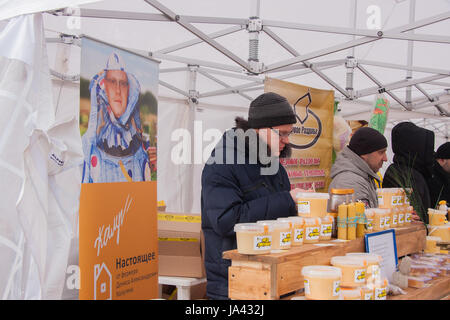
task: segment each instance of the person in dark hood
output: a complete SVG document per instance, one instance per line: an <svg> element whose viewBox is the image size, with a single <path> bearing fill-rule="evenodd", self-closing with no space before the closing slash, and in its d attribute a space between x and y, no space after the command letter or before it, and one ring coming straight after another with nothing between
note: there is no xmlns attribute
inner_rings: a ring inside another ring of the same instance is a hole
<svg viewBox="0 0 450 320"><path fill-rule="evenodd" d="M383 188L394 187L409 188L412 190L407 192L410 202L418 216L426 223L428 223L427 209L431 207L430 194L427 181L432 175L432 167L434 160L434 132L420 127L411 122L402 122L393 127L391 134L392 148L394 155L393 162L388 168L385 173L383 181Z"/></svg>
<svg viewBox="0 0 450 320"><path fill-rule="evenodd" d="M237 249L236 236L234 229L235 224L268 220L297 215L295 194L304 190L291 188L286 170L280 165L279 158L289 154L289 138L296 120L293 110L287 99L275 93L269 92L259 96L250 103L248 119L236 118L236 127L226 131L222 138L213 150L202 171L201 210L202 226L205 242L205 267L207 279L207 296L212 299L228 299L228 268L231 262L222 258L223 251Z"/></svg>
<svg viewBox="0 0 450 320"><path fill-rule="evenodd" d="M439 202L439 201L444 200L449 204L450 202L450 142L446 142L439 147L436 152L435 157L435 161L433 167L432 177L428 181L428 186L430 191L431 205L434 209Z"/></svg>

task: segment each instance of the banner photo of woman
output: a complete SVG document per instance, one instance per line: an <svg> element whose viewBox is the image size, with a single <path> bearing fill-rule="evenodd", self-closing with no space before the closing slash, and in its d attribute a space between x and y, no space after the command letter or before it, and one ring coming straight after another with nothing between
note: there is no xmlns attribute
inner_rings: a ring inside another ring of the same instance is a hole
<svg viewBox="0 0 450 320"><path fill-rule="evenodd" d="M80 84L80 132L82 136L83 149L85 158L82 173L82 183L156 181L157 115L157 94L159 71L159 63L151 59L83 36L82 41Z"/></svg>

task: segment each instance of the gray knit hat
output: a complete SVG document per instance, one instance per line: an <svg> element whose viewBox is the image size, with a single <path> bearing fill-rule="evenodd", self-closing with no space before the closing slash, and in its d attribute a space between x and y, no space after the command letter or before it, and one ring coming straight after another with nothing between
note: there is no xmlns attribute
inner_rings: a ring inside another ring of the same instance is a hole
<svg viewBox="0 0 450 320"><path fill-rule="evenodd" d="M250 105L248 117L248 123L251 128L266 128L288 124L295 124L297 121L292 107L289 103L286 98L278 94L271 92L262 94L253 100Z"/></svg>

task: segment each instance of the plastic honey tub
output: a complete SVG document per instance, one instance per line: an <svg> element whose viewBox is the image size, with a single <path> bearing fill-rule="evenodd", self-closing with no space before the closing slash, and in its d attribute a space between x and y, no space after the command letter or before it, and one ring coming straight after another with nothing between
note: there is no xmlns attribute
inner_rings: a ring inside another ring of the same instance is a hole
<svg viewBox="0 0 450 320"><path fill-rule="evenodd" d="M400 188L378 188L377 191L378 203L378 207L381 208L392 208L396 206L400 205L402 196Z"/></svg>
<svg viewBox="0 0 450 320"><path fill-rule="evenodd" d="M256 223L239 223L234 226L234 231L236 232L237 244L237 249L240 254L246 254L253 255L270 253L271 248L272 244L272 237L273 227L269 225L260 225Z"/></svg>
<svg viewBox="0 0 450 320"><path fill-rule="evenodd" d="M344 287L359 287L365 284L367 268L367 262L364 258L360 257L342 256L336 256L331 258L331 265L340 268L342 272L342 276L341 285Z"/></svg>
<svg viewBox="0 0 450 320"><path fill-rule="evenodd" d="M304 279L304 283L305 295L307 299L316 300L338 300L340 293L340 283L342 275L341 270L338 268L330 266L316 265L303 267L301 272Z"/></svg>
<svg viewBox="0 0 450 320"><path fill-rule="evenodd" d="M391 211L391 226L392 228L396 228L398 225L398 219L399 209L397 208L392 208Z"/></svg>
<svg viewBox="0 0 450 320"><path fill-rule="evenodd" d="M321 224L320 229L319 241L322 241L331 240L333 223L333 217L329 215L326 216L319 219Z"/></svg>
<svg viewBox="0 0 450 320"><path fill-rule="evenodd" d="M298 215L304 217L324 217L327 213L327 206L329 197L330 197L328 193L320 193L307 192L303 193L297 193L297 201Z"/></svg>
<svg viewBox="0 0 450 320"><path fill-rule="evenodd" d="M398 210L398 219L397 226L399 227L403 227L405 222L405 208L401 207L399 207Z"/></svg>
<svg viewBox="0 0 450 320"><path fill-rule="evenodd" d="M448 222L446 225L438 226L427 225L428 231L428 235L434 237L439 237L441 240L438 242L450 242L450 225Z"/></svg>
<svg viewBox="0 0 450 320"><path fill-rule="evenodd" d="M446 218L447 213L446 211L442 211L429 208L428 211L429 225L437 226L441 226L446 224L447 223L447 219Z"/></svg>
<svg viewBox="0 0 450 320"><path fill-rule="evenodd" d="M304 218L296 216L292 216L290 217L282 218L278 218L277 221L286 222L291 223L291 231L292 233L291 246L298 246L303 245L304 233Z"/></svg>
<svg viewBox="0 0 450 320"><path fill-rule="evenodd" d="M366 233L370 233L373 232L374 214L374 209L373 209L370 208L365 210L366 228Z"/></svg>
<svg viewBox="0 0 450 320"><path fill-rule="evenodd" d="M345 300L362 300L363 296L363 290L360 288L345 288L341 287L341 295L344 301Z"/></svg>
<svg viewBox="0 0 450 320"><path fill-rule="evenodd" d="M404 225L410 225L412 221L413 206L404 206L405 214L404 220L405 218Z"/></svg>
<svg viewBox="0 0 450 320"><path fill-rule="evenodd" d="M255 222L258 224L272 226L273 230L272 237L272 250L287 249L291 248L291 240L292 236L291 231L291 227L290 223L282 222L275 220L263 220Z"/></svg>
<svg viewBox="0 0 450 320"><path fill-rule="evenodd" d="M367 262L367 266L366 279L370 276L379 276L380 274L380 264L382 260L382 256L373 253L355 252L353 253L347 253L346 256L363 258Z"/></svg>
<svg viewBox="0 0 450 320"><path fill-rule="evenodd" d="M384 229L388 229L392 226L391 225L392 209L383 209L385 210L384 219Z"/></svg>
<svg viewBox="0 0 450 320"><path fill-rule="evenodd" d="M321 225L320 218L304 218L305 222L305 226L304 243L315 243L319 242L320 232Z"/></svg>
<svg viewBox="0 0 450 320"><path fill-rule="evenodd" d="M372 287L373 287L374 291L374 300L386 300L387 296L387 291L388 283L387 279L382 279L381 281L377 281L368 284L369 288Z"/></svg>
<svg viewBox="0 0 450 320"><path fill-rule="evenodd" d="M381 231L385 229L385 218L386 214L388 211L388 209L376 208L373 209L374 213L373 226L373 231Z"/></svg>

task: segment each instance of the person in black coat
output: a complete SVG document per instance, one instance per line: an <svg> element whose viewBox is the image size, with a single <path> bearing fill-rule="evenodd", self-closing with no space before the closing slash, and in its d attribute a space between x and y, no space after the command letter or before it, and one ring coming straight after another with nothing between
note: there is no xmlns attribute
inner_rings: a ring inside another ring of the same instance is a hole
<svg viewBox="0 0 450 320"><path fill-rule="evenodd" d="M207 296L211 299L228 299L228 268L232 262L222 258L223 251L237 249L236 236L234 229L235 224L268 220L297 215L295 193L306 190L296 189L291 190L287 172L279 162L279 158L289 156L290 152L289 140L296 118L292 108L287 99L275 93L268 92L261 95L251 102L249 110L248 121L241 118L236 118L236 127L226 131L212 152L202 171L201 210L202 225L205 241L205 267L207 279Z"/></svg>
<svg viewBox="0 0 450 320"><path fill-rule="evenodd" d="M426 223L428 223L427 209L431 206L429 187L428 189L427 180L431 178L432 174L431 169L434 160L433 156L434 152L434 132L420 127L411 122L402 122L393 127L391 134L392 148L394 153L393 162L386 171L383 180L383 188L397 187L406 188L411 188L412 192L409 200L417 215Z"/></svg>
<svg viewBox="0 0 450 320"><path fill-rule="evenodd" d="M435 155L435 160L431 179L428 180L428 185L430 192L431 204L434 209L440 200L445 200L449 206L450 202L450 142L446 142L439 147Z"/></svg>

